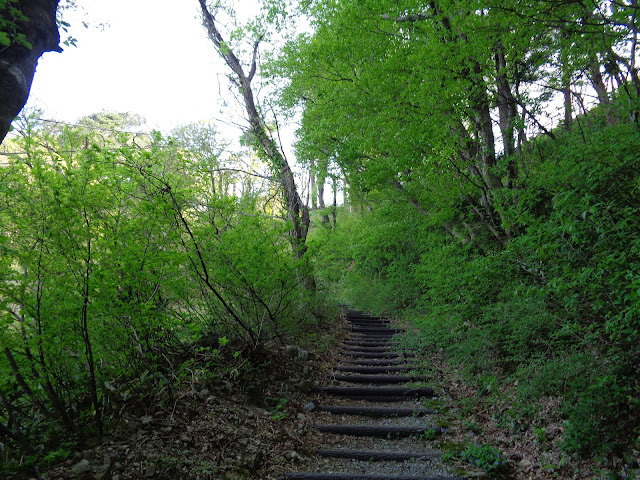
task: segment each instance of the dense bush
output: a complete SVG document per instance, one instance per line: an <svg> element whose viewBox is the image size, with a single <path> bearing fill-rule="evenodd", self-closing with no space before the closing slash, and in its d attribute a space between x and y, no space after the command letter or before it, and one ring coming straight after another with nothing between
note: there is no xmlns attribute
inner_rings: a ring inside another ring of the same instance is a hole
<svg viewBox="0 0 640 480"><path fill-rule="evenodd" d="M253 355L272 339L296 332L313 319L313 294L301 286L308 273L306 264L292 254L286 223L260 214L267 197L258 185L236 196L220 186L211 169L212 158L199 158L158 135L133 139L127 134L96 139L94 132L73 128L52 132L30 126L9 147L19 151L2 167L0 178L0 345L0 441L5 450L3 467L10 473L21 456L58 451L61 439L73 441L102 433L114 419L114 412L129 400L148 402L169 398L186 376L213 376L219 351L231 341L237 351Z"/></svg>

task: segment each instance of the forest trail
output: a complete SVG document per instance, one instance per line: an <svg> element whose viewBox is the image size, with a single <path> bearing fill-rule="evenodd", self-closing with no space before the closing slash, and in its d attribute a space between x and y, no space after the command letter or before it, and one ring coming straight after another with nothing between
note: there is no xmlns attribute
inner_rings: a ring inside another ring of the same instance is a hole
<svg viewBox="0 0 640 480"><path fill-rule="evenodd" d="M411 354L400 351L393 336L403 331L392 326L388 320L348 309L346 313L349 335L343 343L340 354L341 364L337 365L328 385L315 387L313 391L321 396L321 404L308 403L307 407L314 417L313 433L321 447L315 450L315 464L309 465L306 472L290 472L279 476L278 480L383 480L452 480L460 478L451 475L442 462L441 453L428 446L440 434L440 429L433 425L432 411L422 405L423 399L435 397L433 388L411 385L425 379L410 373L414 368Z"/></svg>

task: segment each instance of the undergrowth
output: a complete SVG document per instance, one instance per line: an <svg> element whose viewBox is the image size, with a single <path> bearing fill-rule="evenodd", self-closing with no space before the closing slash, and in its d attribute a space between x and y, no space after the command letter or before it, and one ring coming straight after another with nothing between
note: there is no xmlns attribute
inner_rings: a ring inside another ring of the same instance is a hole
<svg viewBox="0 0 640 480"><path fill-rule="evenodd" d="M622 123L611 127L591 116L591 124L583 119L572 133L558 129L555 140L535 139L525 151L526 176L520 189L501 199L499 209L510 238L502 245L496 245L489 236L479 235L463 244L448 234L441 221L420 214L413 206L391 192L368 195L369 209L341 210L335 230L316 228L310 238L320 280L332 287L340 299L375 313L400 316L412 320L421 333L410 341L424 349L442 349L451 364L460 368L467 380L481 389L517 384L508 415L512 429L530 428L540 398L561 397L558 414L565 420L562 447L567 454L585 458L612 458L640 449L640 386L636 378L640 369L640 161L640 134L634 125ZM424 203L442 207L442 198L428 198Z"/></svg>

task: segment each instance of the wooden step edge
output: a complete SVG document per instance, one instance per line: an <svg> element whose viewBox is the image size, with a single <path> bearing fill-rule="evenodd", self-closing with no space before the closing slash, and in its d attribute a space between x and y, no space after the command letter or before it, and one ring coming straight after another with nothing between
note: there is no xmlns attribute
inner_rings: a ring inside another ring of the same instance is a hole
<svg viewBox="0 0 640 480"><path fill-rule="evenodd" d="M278 480L464 480L463 477L449 476L440 476L436 475L426 476L404 475L391 475L385 474L381 475L371 474L359 474L337 473L318 473L296 472L289 472L277 477Z"/></svg>
<svg viewBox="0 0 640 480"><path fill-rule="evenodd" d="M408 366L365 366L343 365L339 365L334 369L339 372L356 373L365 374L388 373L396 372L400 373L404 372L408 372L414 369L414 367Z"/></svg>
<svg viewBox="0 0 640 480"><path fill-rule="evenodd" d="M350 325L359 326L380 326L387 327L391 326L391 323L386 321L361 320L357 320L349 319L348 322Z"/></svg>
<svg viewBox="0 0 640 480"><path fill-rule="evenodd" d="M381 403L390 403L405 402L421 397L413 397L407 398L407 396L399 395L384 395L386 396L369 394L365 395L352 395L349 394L345 395L339 395L341 398L356 401L368 402ZM433 398L431 397L423 397L426 398Z"/></svg>
<svg viewBox="0 0 640 480"><path fill-rule="evenodd" d="M278 480L464 480L463 477L433 475L429 476L401 475L352 474L336 473L317 473L295 472L290 472L277 477Z"/></svg>
<svg viewBox="0 0 640 480"><path fill-rule="evenodd" d="M344 360L344 365L347 366L409 366L413 368L417 368L411 363L407 363L407 360L403 358L397 359L358 359L352 357Z"/></svg>
<svg viewBox="0 0 640 480"><path fill-rule="evenodd" d="M418 396L434 396L434 389L430 387L399 387L395 386L391 387L384 387L368 386L362 387L358 386L354 387L348 386L318 386L312 388L312 391L316 393L342 394L361 395L365 395L369 394L382 396L387 395L403 395L407 398L414 398Z"/></svg>
<svg viewBox="0 0 640 480"><path fill-rule="evenodd" d="M330 413L336 415L349 415L382 418L387 418L429 415L435 413L435 410L418 407L414 408L381 407L369 406L346 406L320 405L316 408L320 411Z"/></svg>
<svg viewBox="0 0 640 480"><path fill-rule="evenodd" d="M381 318L365 318L349 317L345 319L348 323L357 324L377 324L390 325L391 321L387 319Z"/></svg>
<svg viewBox="0 0 640 480"><path fill-rule="evenodd" d="M341 348L341 352L361 352L384 353L398 353L391 350L390 346L386 345L376 346L364 346L358 345L356 346L345 346Z"/></svg>
<svg viewBox="0 0 640 480"><path fill-rule="evenodd" d="M431 426L390 426L350 424L316 424L311 427L322 433L362 437L391 438L427 435L433 436L441 433L441 430Z"/></svg>
<svg viewBox="0 0 640 480"><path fill-rule="evenodd" d="M418 382L425 381L427 377L421 376L386 375L384 374L373 374L365 375L367 374L351 375L342 375L338 374L333 376L333 379L341 382L345 382L361 384L363 383L368 384L392 384Z"/></svg>
<svg viewBox="0 0 640 480"><path fill-rule="evenodd" d="M318 449L314 452L319 456L327 458L341 458L367 462L372 461L405 461L415 459L420 459L441 458L441 454L437 452L402 452L380 451L370 451L341 449Z"/></svg>
<svg viewBox="0 0 640 480"><path fill-rule="evenodd" d="M353 334L346 339L353 341L390 341L394 342L398 340L395 339L396 334L364 334L360 333L354 334L354 332L350 332Z"/></svg>
<svg viewBox="0 0 640 480"><path fill-rule="evenodd" d="M380 359L389 358L414 358L415 354L411 353L397 352L376 352L354 351L342 351L338 353L342 356L350 357L369 358L382 358Z"/></svg>
<svg viewBox="0 0 640 480"><path fill-rule="evenodd" d="M354 333L373 334L390 334L392 335L400 333L404 333L406 331L403 329L392 328L382 327L365 327L353 326L351 327L346 327L346 330L349 330Z"/></svg>

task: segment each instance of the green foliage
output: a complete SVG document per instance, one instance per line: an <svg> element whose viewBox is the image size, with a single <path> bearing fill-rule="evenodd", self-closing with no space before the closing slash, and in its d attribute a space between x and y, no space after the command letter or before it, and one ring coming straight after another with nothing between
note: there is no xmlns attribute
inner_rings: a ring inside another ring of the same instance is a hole
<svg viewBox="0 0 640 480"><path fill-rule="evenodd" d="M566 422L564 448L571 453L608 455L631 449L639 436L637 373L640 369L640 189L638 107L640 84L633 57L637 19L632 6L602 1L587 7L569 2L550 2L483 0L471 3L454 0L431 2L372 0L319 1L300 6L315 29L290 41L269 65L268 74L286 79L279 100L284 107L304 107L297 152L310 165L318 159L338 166L349 184L350 205L341 209L335 229L316 224L308 239L321 286L343 301L376 312L412 318L423 334L410 340L415 348L438 347L487 395L499 383L517 385L515 401L503 420L515 430L531 428L540 397L560 398ZM555 129L547 129L557 101L564 100L564 121ZM583 92L599 101L590 111Z"/></svg>
<svg viewBox="0 0 640 480"><path fill-rule="evenodd" d="M504 476L509 470L509 464L508 460L500 450L490 445L468 444L456 444L444 443L439 447L444 449L443 460L447 463L454 461L460 461L468 463L483 470L491 476L500 477Z"/></svg>
<svg viewBox="0 0 640 480"><path fill-rule="evenodd" d="M502 248L491 244L487 237L463 245L438 228L438 222L424 216L389 192L368 194L371 208L351 213L342 210L335 230L317 228L311 237L319 279L338 287L344 301L378 312L412 317L422 334L409 340L414 349L442 348L482 392L489 392L502 382L517 386L513 404L502 420L515 431L532 428L539 398L561 397L562 409L557 413L566 419L563 449L582 455L620 453L633 444L640 430L634 411L638 409L638 312L640 305L637 289L640 267L639 221L640 171L637 166L640 137L635 126L622 123L608 128L596 117L582 120L573 133L561 133L555 141L536 139L526 152L529 169L526 185L509 198L500 199L501 214L514 234Z"/></svg>
<svg viewBox="0 0 640 480"><path fill-rule="evenodd" d="M492 475L500 475L506 473L509 467L508 460L497 448L489 445L479 445L473 444L465 447L460 453L459 458L479 468Z"/></svg>
<svg viewBox="0 0 640 480"><path fill-rule="evenodd" d="M289 412L287 410L287 404L288 400L285 398L274 399L274 405L271 409L272 418L279 421L285 419L289 416Z"/></svg>
<svg viewBox="0 0 640 480"><path fill-rule="evenodd" d="M0 344L0 437L12 455L32 454L38 445L44 445L44 462L61 460L68 450L59 448L61 437L78 440L99 434L110 426L123 402L162 402L191 382L216 382L223 375L242 375L245 352L259 350L273 338L301 334L302 328L315 320L313 294L303 289L300 282L308 275L306 263L292 255L288 224L262 214L271 188L240 178L216 178L222 152L210 129L190 130L192 143L163 139L161 135L128 133L127 129L138 124L138 118L127 114L103 114L84 119L89 125L102 125L102 129L65 128L49 131L27 120L22 138L13 140L21 154L13 156L0 171ZM232 195L230 185L243 181L239 196Z"/></svg>
<svg viewBox="0 0 640 480"><path fill-rule="evenodd" d="M15 45L21 46L29 49L33 48L32 44L28 41L22 30L22 25L30 20L21 12L19 0L0 0L0 50Z"/></svg>

